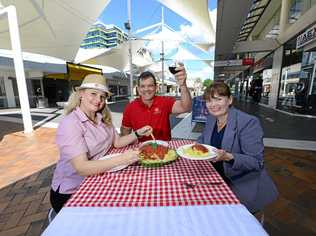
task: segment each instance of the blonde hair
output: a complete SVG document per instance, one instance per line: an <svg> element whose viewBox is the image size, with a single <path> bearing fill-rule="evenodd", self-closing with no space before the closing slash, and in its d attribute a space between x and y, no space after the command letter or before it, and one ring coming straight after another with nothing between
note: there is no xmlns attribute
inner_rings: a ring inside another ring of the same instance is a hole
<svg viewBox="0 0 316 236"><path fill-rule="evenodd" d="M70 96L68 100L67 105L64 109L64 114L67 115L71 113L76 107L80 106L81 100L80 102L80 98L79 91L73 91ZM103 120L104 123L109 126L112 126L112 120L111 113L109 109L105 102L105 104L102 110L98 111L102 114Z"/></svg>

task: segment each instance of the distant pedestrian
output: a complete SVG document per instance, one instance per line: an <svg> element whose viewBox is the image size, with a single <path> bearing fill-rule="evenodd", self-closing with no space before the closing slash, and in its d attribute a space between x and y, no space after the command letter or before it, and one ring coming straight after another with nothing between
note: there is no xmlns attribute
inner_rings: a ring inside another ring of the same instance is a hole
<svg viewBox="0 0 316 236"><path fill-rule="evenodd" d="M39 98L42 94L41 89L39 86L35 91L35 95L36 107L39 107Z"/></svg>
<svg viewBox="0 0 316 236"><path fill-rule="evenodd" d="M251 84L252 95L251 95L253 99L256 103L258 103L262 100L261 99L263 88L263 80L260 78L253 80Z"/></svg>

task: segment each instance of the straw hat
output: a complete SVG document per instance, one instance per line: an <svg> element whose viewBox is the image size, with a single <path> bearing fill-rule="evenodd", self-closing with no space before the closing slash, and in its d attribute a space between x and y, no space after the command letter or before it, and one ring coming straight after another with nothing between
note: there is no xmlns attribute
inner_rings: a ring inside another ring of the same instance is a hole
<svg viewBox="0 0 316 236"><path fill-rule="evenodd" d="M87 74L79 87L76 87L76 90L85 89L95 89L107 93L110 97L112 94L109 90L106 84L106 80L105 77L100 74Z"/></svg>

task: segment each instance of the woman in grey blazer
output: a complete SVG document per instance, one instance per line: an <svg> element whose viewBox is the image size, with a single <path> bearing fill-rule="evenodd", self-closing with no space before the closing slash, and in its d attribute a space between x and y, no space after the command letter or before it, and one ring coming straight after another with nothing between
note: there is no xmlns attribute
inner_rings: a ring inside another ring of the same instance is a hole
<svg viewBox="0 0 316 236"><path fill-rule="evenodd" d="M232 107L232 98L229 87L224 82L216 82L204 91L204 96L209 113L205 127L202 134L198 139L198 142L217 147L218 149L216 158L212 160L214 167L225 180L242 203L253 213L263 209L265 205L269 204L277 198L278 194L276 187L264 167L264 158L263 131L259 121L257 118Z"/></svg>

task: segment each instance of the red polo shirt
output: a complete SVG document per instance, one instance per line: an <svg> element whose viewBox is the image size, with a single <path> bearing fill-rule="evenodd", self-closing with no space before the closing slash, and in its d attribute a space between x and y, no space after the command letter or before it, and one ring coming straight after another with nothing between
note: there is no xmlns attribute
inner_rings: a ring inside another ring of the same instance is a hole
<svg viewBox="0 0 316 236"><path fill-rule="evenodd" d="M150 125L153 129L153 133L156 139L163 140L171 140L171 131L169 119L169 116L172 112L172 108L176 100L172 97L158 96L153 97L153 104L149 107L144 104L140 98L136 99L127 105L124 111L123 116L122 125L123 127L132 128L134 131L146 125ZM138 140L143 141L150 140L152 137L142 137Z"/></svg>

